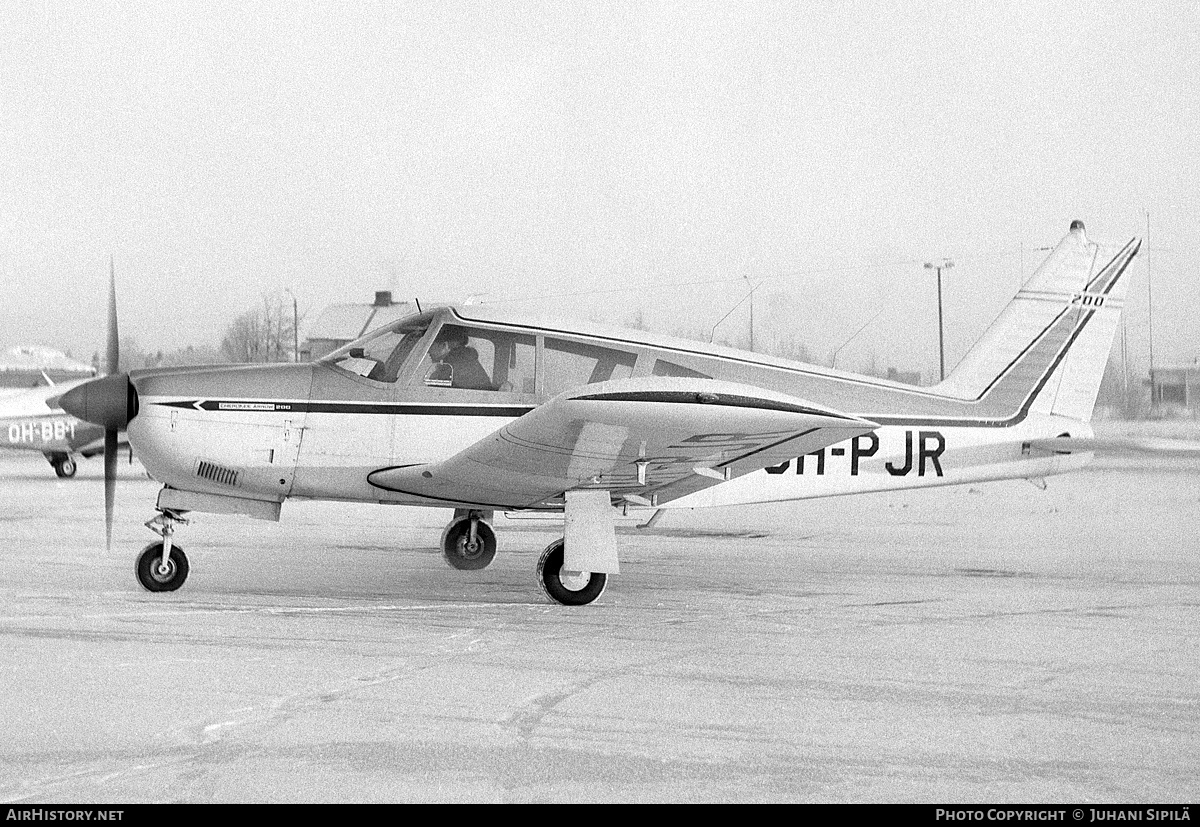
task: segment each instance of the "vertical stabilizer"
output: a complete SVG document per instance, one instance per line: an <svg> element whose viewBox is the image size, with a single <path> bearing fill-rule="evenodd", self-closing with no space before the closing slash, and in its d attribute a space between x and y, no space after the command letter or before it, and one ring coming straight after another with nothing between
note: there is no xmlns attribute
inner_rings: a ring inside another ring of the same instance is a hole
<svg viewBox="0 0 1200 827"><path fill-rule="evenodd" d="M938 393L964 399L985 400L1006 408L1027 406L1030 411L1088 420L1092 412L1127 291L1128 279L1122 277L1141 245L1135 238L1119 249L1107 249L1087 240L1082 222L1075 221L1068 233L944 382L935 387Z"/></svg>

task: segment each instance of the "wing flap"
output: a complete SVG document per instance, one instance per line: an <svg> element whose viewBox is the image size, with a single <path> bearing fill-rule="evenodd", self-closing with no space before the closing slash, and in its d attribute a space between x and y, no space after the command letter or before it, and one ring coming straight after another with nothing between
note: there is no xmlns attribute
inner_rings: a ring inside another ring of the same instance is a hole
<svg viewBox="0 0 1200 827"><path fill-rule="evenodd" d="M566 490L607 489L615 500L658 504L875 429L874 423L794 397L741 384L694 378L645 377L592 384L564 393L448 459L434 464L378 469L368 477L374 486L443 503L507 509L560 507Z"/></svg>

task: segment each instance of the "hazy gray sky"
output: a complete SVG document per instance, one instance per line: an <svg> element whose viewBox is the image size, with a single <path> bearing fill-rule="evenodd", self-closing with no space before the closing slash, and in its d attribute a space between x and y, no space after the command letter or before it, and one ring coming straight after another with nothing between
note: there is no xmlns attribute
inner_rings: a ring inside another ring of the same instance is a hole
<svg viewBox="0 0 1200 827"><path fill-rule="evenodd" d="M0 346L39 342L87 355L102 345L108 256L116 256L122 330L152 349L217 342L229 319L271 290L291 287L313 319L328 302L367 300L376 288L437 300L484 292L494 299L551 297L510 305L558 315L629 317L639 308L657 328L709 328L745 294L745 278L764 280L754 305L763 325L788 325L822 357L879 314L839 358L839 368L868 360L930 372L936 365L936 293L922 261L948 255L958 263L946 280L947 360L954 363L1038 261L1034 248L1058 242L1073 218L1084 219L1093 238L1118 242L1150 230L1156 363L1200 358L1196 274L1200 268L1200 3L830 3L808 2L571 3L110 3L9 2L0 7ZM1148 319L1145 256L1141 257L1129 313L1129 346L1145 365ZM730 337L746 326L745 304L720 330Z"/></svg>

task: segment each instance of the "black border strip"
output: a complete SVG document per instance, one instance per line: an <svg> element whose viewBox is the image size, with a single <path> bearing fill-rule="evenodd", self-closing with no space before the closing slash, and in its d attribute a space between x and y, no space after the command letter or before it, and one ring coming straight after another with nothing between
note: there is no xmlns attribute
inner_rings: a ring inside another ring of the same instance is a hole
<svg viewBox="0 0 1200 827"><path fill-rule="evenodd" d="M630 391L587 395L572 397L564 401L596 401L641 402L672 404L690 404L717 407L729 407L766 410L812 415L835 419L845 419L840 413L761 398L702 391Z"/></svg>
<svg viewBox="0 0 1200 827"><path fill-rule="evenodd" d="M152 403L159 406L213 412L243 414L266 413L323 413L379 415L413 415L495 417L513 418L522 416L534 410L537 406L524 405L504 406L372 403L342 402L318 402L259 400L185 400ZM260 409L246 406L265 406Z"/></svg>

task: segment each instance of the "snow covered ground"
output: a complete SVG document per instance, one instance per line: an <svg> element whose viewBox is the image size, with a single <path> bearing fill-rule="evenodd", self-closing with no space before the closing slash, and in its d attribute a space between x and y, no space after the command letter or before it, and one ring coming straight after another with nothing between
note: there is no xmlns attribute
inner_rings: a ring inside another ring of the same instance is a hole
<svg viewBox="0 0 1200 827"><path fill-rule="evenodd" d="M665 801L1192 802L1200 791L1200 461L1133 456L1102 459L1086 472L1050 479L1047 491L1019 482L665 515L650 529L621 528L622 570L596 605L575 609L548 604L534 581L537 554L557 535L554 521L498 520L500 555L484 572L454 572L436 551L444 511L288 502L279 525L200 514L176 536L192 559L191 579L174 595L144 593L133 578L133 556L154 537L140 525L151 516L156 488L135 465L121 464L114 551L104 552L101 462L82 462L76 480L60 481L40 456L0 454L0 800L7 802L274 801Z"/></svg>

